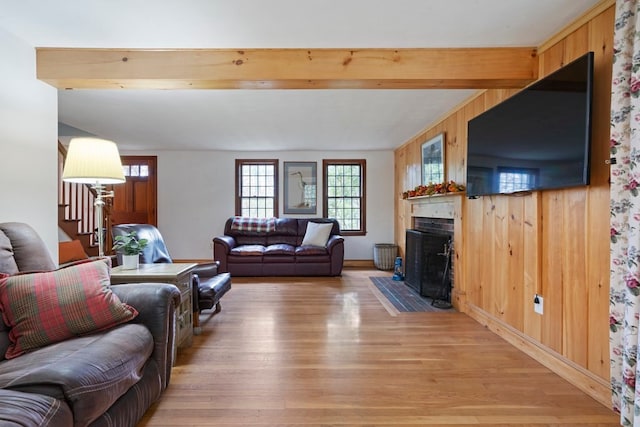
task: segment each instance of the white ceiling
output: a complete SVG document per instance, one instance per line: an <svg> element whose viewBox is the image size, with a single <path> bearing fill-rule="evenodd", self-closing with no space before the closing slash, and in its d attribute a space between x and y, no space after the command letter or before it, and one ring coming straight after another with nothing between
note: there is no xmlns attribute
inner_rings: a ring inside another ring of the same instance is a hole
<svg viewBox="0 0 640 427"><path fill-rule="evenodd" d="M59 0L48 2L40 0L0 0L0 26L35 47L164 48L362 48L538 46L600 0L181 0L93 0ZM59 120L67 125L116 141L122 149L202 149L267 151L284 150L372 150L396 148L476 91L470 90L196 90L189 91L113 90L75 90L59 92Z"/></svg>

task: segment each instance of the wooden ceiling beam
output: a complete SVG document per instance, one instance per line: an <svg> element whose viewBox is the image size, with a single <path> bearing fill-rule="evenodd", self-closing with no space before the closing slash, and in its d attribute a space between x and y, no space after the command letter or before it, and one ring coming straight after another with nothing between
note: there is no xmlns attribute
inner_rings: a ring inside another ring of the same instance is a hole
<svg viewBox="0 0 640 427"><path fill-rule="evenodd" d="M535 48L497 48L335 49L101 49L75 48L37 48L37 78L59 89L462 89L517 88L523 87L537 78L538 61Z"/></svg>

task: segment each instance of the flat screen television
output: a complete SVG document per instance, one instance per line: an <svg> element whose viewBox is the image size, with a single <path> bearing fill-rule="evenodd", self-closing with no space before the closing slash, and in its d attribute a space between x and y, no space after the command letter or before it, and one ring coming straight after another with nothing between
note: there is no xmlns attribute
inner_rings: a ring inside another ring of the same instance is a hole
<svg viewBox="0 0 640 427"><path fill-rule="evenodd" d="M551 74L535 82L521 91L468 122L467 178L466 187L467 196L471 198L485 195L518 193L549 189L588 185L590 168L591 120L593 81L593 52L589 52Z"/></svg>

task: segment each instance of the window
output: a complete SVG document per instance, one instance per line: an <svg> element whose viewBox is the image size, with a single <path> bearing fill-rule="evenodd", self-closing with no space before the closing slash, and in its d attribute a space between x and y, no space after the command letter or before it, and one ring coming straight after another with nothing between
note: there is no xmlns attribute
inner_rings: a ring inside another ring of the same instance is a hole
<svg viewBox="0 0 640 427"><path fill-rule="evenodd" d="M278 160L250 160L236 159L236 215L250 217L257 217L266 218L278 216Z"/></svg>
<svg viewBox="0 0 640 427"><path fill-rule="evenodd" d="M516 169L510 168L498 168L499 184L499 192L504 193L510 193L520 191L527 191L537 187L537 170L533 169L520 168Z"/></svg>
<svg viewBox="0 0 640 427"><path fill-rule="evenodd" d="M124 164L123 167L123 174L127 177L149 177L149 166L146 164Z"/></svg>
<svg viewBox="0 0 640 427"><path fill-rule="evenodd" d="M324 194L323 213L325 217L337 219L340 224L342 235L364 235L366 231L366 217L365 213L366 199L365 183L366 169L366 160L361 159L357 160L323 160L324 182Z"/></svg>

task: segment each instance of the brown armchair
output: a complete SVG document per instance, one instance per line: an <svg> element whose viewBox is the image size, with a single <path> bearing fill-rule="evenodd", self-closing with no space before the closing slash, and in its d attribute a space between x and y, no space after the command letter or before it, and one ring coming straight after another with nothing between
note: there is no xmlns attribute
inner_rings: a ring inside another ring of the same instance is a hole
<svg viewBox="0 0 640 427"><path fill-rule="evenodd" d="M231 277L229 273L218 273L219 262L215 261L199 264L193 271L193 310L195 314L214 307L214 314L221 311L220 299L231 287ZM140 257L141 263L173 263L172 259L167 249L161 234L155 226L148 224L121 224L112 226L112 237L127 234L134 230L138 238L147 239L148 243Z"/></svg>

